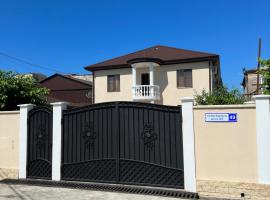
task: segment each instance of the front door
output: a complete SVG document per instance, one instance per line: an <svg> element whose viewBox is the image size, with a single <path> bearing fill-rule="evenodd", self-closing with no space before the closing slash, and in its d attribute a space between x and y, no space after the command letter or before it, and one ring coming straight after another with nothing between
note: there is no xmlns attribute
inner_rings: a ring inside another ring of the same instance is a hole
<svg viewBox="0 0 270 200"><path fill-rule="evenodd" d="M150 85L150 80L149 73L145 73L141 74L141 85Z"/></svg>
<svg viewBox="0 0 270 200"><path fill-rule="evenodd" d="M28 125L28 139L27 146L28 144L27 159L27 178L46 179L51 179L52 173L51 169L52 167L52 124L53 118L51 109L46 107L36 107L29 112Z"/></svg>
<svg viewBox="0 0 270 200"><path fill-rule="evenodd" d="M150 85L150 80L149 73L145 73L141 74L141 85ZM150 90L148 86L144 86L146 87L142 87L142 91L141 91L143 96L149 96L150 92Z"/></svg>

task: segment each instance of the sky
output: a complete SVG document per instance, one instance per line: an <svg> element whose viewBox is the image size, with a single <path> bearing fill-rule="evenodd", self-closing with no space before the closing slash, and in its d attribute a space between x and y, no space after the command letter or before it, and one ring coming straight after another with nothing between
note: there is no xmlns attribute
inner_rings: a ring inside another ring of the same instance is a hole
<svg viewBox="0 0 270 200"><path fill-rule="evenodd" d="M239 87L243 77L242 68L254 68L257 64L258 38L262 37L262 58L270 58L270 0L264 0L156 0L22 0L0 0L0 70L11 70L21 73L36 72L51 75L57 72L84 74L90 72L83 70L85 66L156 45L163 45L192 50L214 53L220 55L223 82L230 88ZM12 59L8 56L22 59L36 65L31 65Z"/></svg>

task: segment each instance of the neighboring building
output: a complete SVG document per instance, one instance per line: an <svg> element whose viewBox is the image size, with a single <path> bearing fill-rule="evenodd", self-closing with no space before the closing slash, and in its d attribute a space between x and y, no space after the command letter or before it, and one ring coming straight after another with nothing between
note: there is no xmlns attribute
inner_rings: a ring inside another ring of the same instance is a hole
<svg viewBox="0 0 270 200"><path fill-rule="evenodd" d="M83 106L87 105L92 104L92 82L76 78L75 78L71 75L67 75L55 74L40 82L40 85L49 89L50 93L48 98L48 102L53 103L51 102L56 102L63 101L68 102L70 106L75 107Z"/></svg>
<svg viewBox="0 0 270 200"><path fill-rule="evenodd" d="M245 70L244 73L244 77L242 83L243 88L244 90L244 94L248 96L254 95L256 93L257 89L257 70L255 69L251 69L249 70Z"/></svg>
<svg viewBox="0 0 270 200"><path fill-rule="evenodd" d="M38 82L39 82L47 78L47 76L43 74L39 73L28 73L24 74L19 74L18 76L28 77L32 77L34 79Z"/></svg>
<svg viewBox="0 0 270 200"><path fill-rule="evenodd" d="M258 93L257 90L257 69L251 69L249 70L245 70L244 73L244 77L241 85L243 86L244 91L244 95L246 95L249 101L250 99L251 101L252 96L258 94L256 93L260 94L264 93L262 91L263 86L262 88L263 79L262 75L259 75L259 84ZM262 67L259 69L264 69L264 67Z"/></svg>
<svg viewBox="0 0 270 200"><path fill-rule="evenodd" d="M222 83L220 72L219 56L215 54L206 53L175 48L164 46L156 46L95 64L85 67L85 68L93 73L94 101L96 103L112 101L141 101L167 105L179 105L181 97L193 96L197 93L199 93L204 89L210 92L218 85Z"/></svg>
<svg viewBox="0 0 270 200"><path fill-rule="evenodd" d="M70 74L69 76L73 77L74 78L84 80L92 83L93 81L93 76L90 74L82 74L84 75L78 74Z"/></svg>

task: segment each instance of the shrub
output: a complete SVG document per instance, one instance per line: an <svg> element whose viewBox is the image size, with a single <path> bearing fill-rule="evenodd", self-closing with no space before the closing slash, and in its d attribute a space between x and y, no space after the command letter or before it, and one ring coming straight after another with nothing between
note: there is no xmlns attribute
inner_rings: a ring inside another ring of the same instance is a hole
<svg viewBox="0 0 270 200"><path fill-rule="evenodd" d="M213 91L212 93L206 92L204 89L201 94L196 94L195 96L195 100L196 104L201 105L217 105L236 104L243 104L246 100L246 99L241 93L238 89L234 89L230 90L226 87L222 86Z"/></svg>

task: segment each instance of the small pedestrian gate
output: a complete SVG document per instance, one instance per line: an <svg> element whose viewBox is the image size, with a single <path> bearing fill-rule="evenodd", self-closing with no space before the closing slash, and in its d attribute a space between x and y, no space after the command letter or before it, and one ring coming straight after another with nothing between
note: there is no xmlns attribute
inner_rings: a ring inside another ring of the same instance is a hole
<svg viewBox="0 0 270 200"><path fill-rule="evenodd" d="M52 157L52 109L45 107L36 107L29 112L28 125L28 137L27 141L28 145L27 152L27 178L51 179Z"/></svg>
<svg viewBox="0 0 270 200"><path fill-rule="evenodd" d="M61 172L63 180L71 180L101 182L144 185L180 188L184 188L183 152L182 137L182 118L180 106L167 106L134 102L110 102L64 111L63 118L62 149L62 163Z"/></svg>

